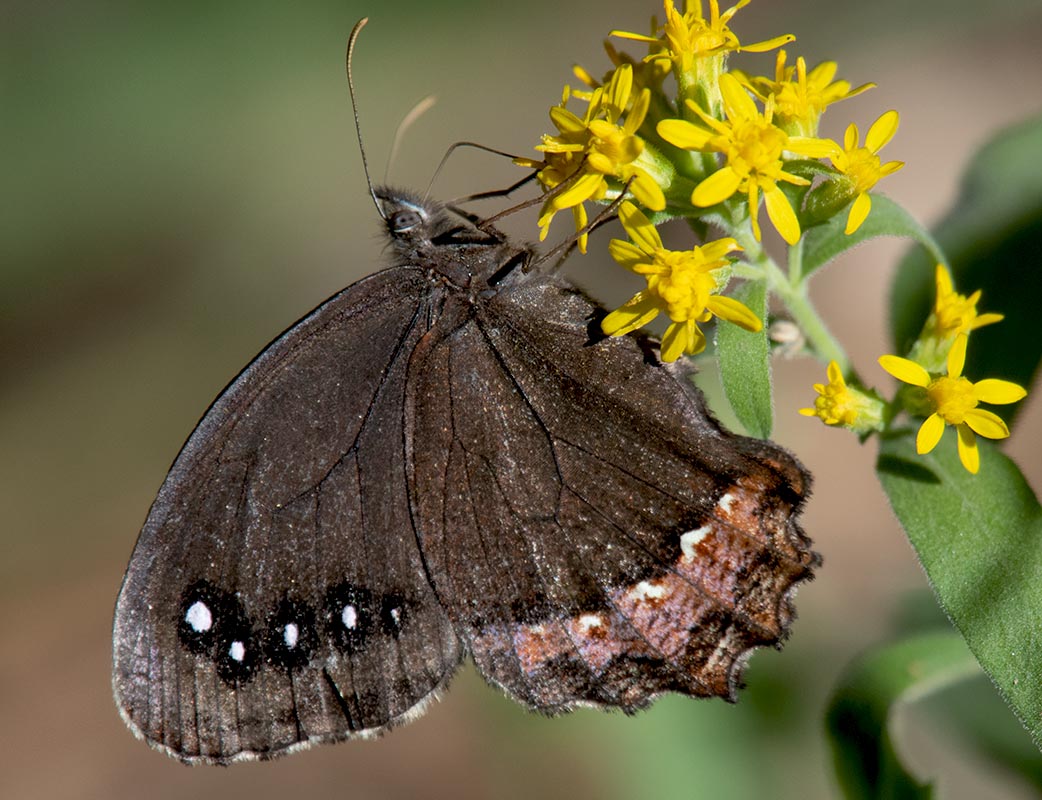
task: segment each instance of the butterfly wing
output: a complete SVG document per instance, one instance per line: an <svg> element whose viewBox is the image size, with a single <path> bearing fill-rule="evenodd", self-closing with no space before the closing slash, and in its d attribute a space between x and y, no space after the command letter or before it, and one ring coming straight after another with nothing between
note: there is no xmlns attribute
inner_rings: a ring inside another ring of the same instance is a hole
<svg viewBox="0 0 1042 800"><path fill-rule="evenodd" d="M680 370L663 365L639 339L628 337L592 342L587 323L604 313L576 291L544 279L503 290L479 307L475 317L418 350L410 375L407 402L411 499L424 553L436 589L485 677L531 708L552 713L582 703L638 709L662 691L732 698L747 654L754 646L778 644L792 617L788 599L795 584L809 577L817 559L794 521L810 478L788 453L773 444L729 435L710 418L700 394Z"/></svg>
<svg viewBox="0 0 1042 800"><path fill-rule="evenodd" d="M183 760L217 762L274 755L309 743L372 733L409 718L445 682L462 658L462 648L430 587L410 518L403 447L404 385L409 356L428 327L432 288L421 271L402 266L376 274L337 294L268 347L218 398L183 448L160 491L136 545L117 604L114 626L114 691L130 728L154 745Z"/></svg>

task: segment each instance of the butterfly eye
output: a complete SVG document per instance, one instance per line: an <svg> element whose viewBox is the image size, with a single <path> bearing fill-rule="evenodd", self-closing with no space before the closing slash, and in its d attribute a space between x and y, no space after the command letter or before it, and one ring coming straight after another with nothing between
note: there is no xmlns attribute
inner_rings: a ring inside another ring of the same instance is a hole
<svg viewBox="0 0 1042 800"><path fill-rule="evenodd" d="M389 221L389 226L393 233L401 233L412 229L421 224L422 218L419 213L411 210L403 210L392 215Z"/></svg>

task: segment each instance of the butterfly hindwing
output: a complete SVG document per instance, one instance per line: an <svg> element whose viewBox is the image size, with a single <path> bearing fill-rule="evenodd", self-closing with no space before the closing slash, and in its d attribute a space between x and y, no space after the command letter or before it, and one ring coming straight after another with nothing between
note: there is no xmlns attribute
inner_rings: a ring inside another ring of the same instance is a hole
<svg viewBox="0 0 1042 800"><path fill-rule="evenodd" d="M662 364L636 337L594 341L589 332L601 312L580 294L553 280L533 280L498 293L469 320L415 357L408 396L413 497L423 549L436 587L485 677L531 707L552 713L582 703L637 709L663 691L732 697L746 653L754 646L775 644L785 635L791 614L787 596L817 561L794 520L810 478L788 453L774 445L727 434L712 420L687 376ZM448 385L448 399L434 391Z"/></svg>
<svg viewBox="0 0 1042 800"><path fill-rule="evenodd" d="M117 606L114 628L114 687L125 718L138 735L181 759L219 762L274 755L305 744L376 732L406 719L445 682L462 658L462 648L429 585L410 519L403 448L403 386L411 352L427 328L431 287L423 272L402 266L376 274L334 297L275 341L235 380L209 410L178 457L151 510L130 563Z"/></svg>

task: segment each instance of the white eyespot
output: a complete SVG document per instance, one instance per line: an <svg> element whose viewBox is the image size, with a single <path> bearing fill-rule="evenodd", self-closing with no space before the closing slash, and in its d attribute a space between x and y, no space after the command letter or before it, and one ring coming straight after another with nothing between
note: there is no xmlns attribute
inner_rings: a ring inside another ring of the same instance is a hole
<svg viewBox="0 0 1042 800"><path fill-rule="evenodd" d="M641 581L632 588L631 595L633 599L639 601L660 599L664 597L668 594L668 587L647 581Z"/></svg>
<svg viewBox="0 0 1042 800"><path fill-rule="evenodd" d="M197 600L188 609L185 616L185 620L195 633L203 633L211 629L213 622L212 613L206 604L201 601Z"/></svg>
<svg viewBox="0 0 1042 800"><path fill-rule="evenodd" d="M695 552L694 547L712 531L712 527L709 523L696 529L687 532L681 535L680 540L680 545L684 559L690 559L694 558Z"/></svg>
<svg viewBox="0 0 1042 800"><path fill-rule="evenodd" d="M717 504L720 509L725 513L730 513L732 505L735 499L733 495L728 492L721 496Z"/></svg>
<svg viewBox="0 0 1042 800"><path fill-rule="evenodd" d="M347 604L343 609L341 616L342 623L346 629L353 629L357 626L358 618L357 608L352 604Z"/></svg>
<svg viewBox="0 0 1042 800"><path fill-rule="evenodd" d="M396 607L391 609L389 613L395 625L399 625L401 621L401 612L399 608Z"/></svg>
<svg viewBox="0 0 1042 800"><path fill-rule="evenodd" d="M291 622L285 625L283 633L283 641L288 649L293 649L297 644L299 637L299 629L297 624Z"/></svg>
<svg viewBox="0 0 1042 800"><path fill-rule="evenodd" d="M585 631L586 631L603 626L603 620L599 614L589 613L591 614L583 614L578 621L580 627Z"/></svg>
<svg viewBox="0 0 1042 800"><path fill-rule="evenodd" d="M241 663L245 657L245 646L243 642L236 640L231 643L228 653L233 660Z"/></svg>

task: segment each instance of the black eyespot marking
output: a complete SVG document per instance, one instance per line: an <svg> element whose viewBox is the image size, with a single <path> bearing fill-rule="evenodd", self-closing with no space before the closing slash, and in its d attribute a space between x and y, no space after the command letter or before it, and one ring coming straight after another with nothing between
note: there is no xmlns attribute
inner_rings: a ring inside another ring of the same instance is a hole
<svg viewBox="0 0 1042 800"><path fill-rule="evenodd" d="M392 593L382 597L379 614L381 630L387 635L398 638L407 620L408 604L404 597L396 593Z"/></svg>
<svg viewBox="0 0 1042 800"><path fill-rule="evenodd" d="M233 594L217 587L208 581L201 580L189 586L182 595L177 624L178 639L189 652L209 658L214 664L221 679L230 684L245 682L253 677L259 662L260 649L250 621L240 600Z"/></svg>
<svg viewBox="0 0 1042 800"><path fill-rule="evenodd" d="M418 212L411 210L402 210L393 214L388 221L388 225L393 232L398 233L405 232L420 225L424 220Z"/></svg>
<svg viewBox="0 0 1042 800"><path fill-rule="evenodd" d="M182 595L177 622L177 631L179 640L184 647L194 654L213 656L217 640L223 621L234 615L236 602L234 597L216 587L208 581L202 580L190 585Z"/></svg>
<svg viewBox="0 0 1042 800"><path fill-rule="evenodd" d="M336 647L349 654L362 650L366 642L373 622L373 599L371 593L366 589L345 581L329 589L326 594L325 613L327 629Z"/></svg>
<svg viewBox="0 0 1042 800"><path fill-rule="evenodd" d="M299 668L308 663L317 646L317 632L315 611L305 603L287 598L281 601L277 608L270 614L265 625L264 644L264 652L270 663L287 670Z"/></svg>

